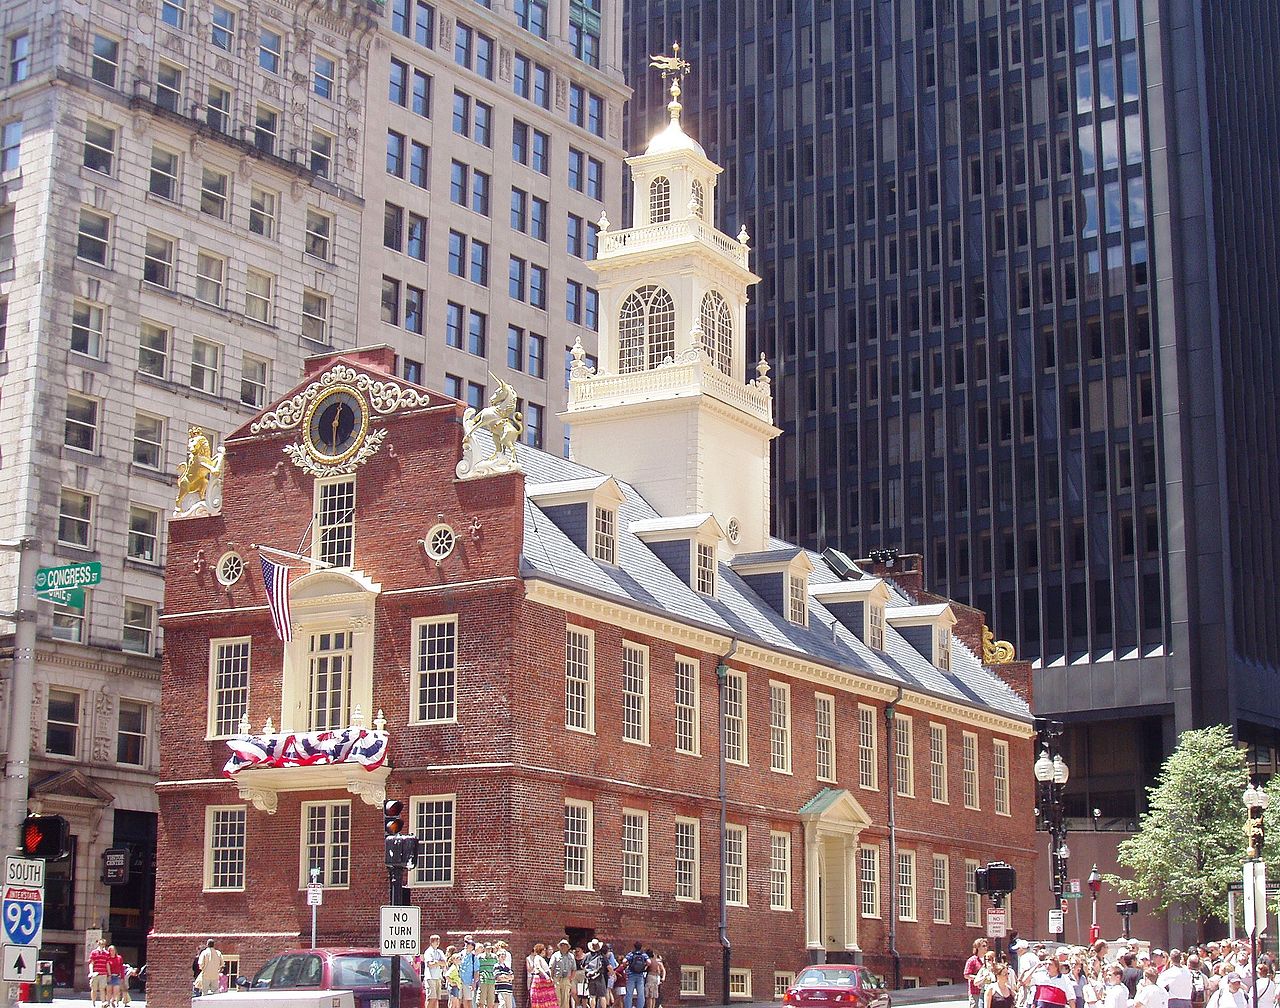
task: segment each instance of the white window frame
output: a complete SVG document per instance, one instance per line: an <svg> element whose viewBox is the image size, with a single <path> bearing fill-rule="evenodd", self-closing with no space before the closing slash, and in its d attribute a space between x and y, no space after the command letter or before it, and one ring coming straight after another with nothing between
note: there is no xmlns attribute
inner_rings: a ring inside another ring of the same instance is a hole
<svg viewBox="0 0 1280 1008"><path fill-rule="evenodd" d="M723 697L724 710L722 712L724 738L720 741L726 753L725 758L727 762L745 766L749 764L746 709L747 711L746 680L745 672L730 670L725 675ZM730 741L736 738L736 742Z"/></svg>
<svg viewBox="0 0 1280 1008"><path fill-rule="evenodd" d="M696 756L700 756L700 662L693 658L677 654L674 658L675 682L673 693L676 714L675 721L675 752ZM682 719L687 719L688 731L682 726ZM682 744L687 737L690 741L688 745Z"/></svg>
<svg viewBox="0 0 1280 1008"><path fill-rule="evenodd" d="M132 463L150 471L161 471L164 461L164 449L165 427L163 418L140 411L135 414L132 444L133 450ZM158 424L157 440L153 441L143 439L139 435L139 418L145 418ZM155 448L156 464L152 465L138 460L137 451L139 444Z"/></svg>
<svg viewBox="0 0 1280 1008"><path fill-rule="evenodd" d="M770 910L790 911L792 907L792 838L790 833L778 831L770 831ZM782 898L778 898L781 892Z"/></svg>
<svg viewBox="0 0 1280 1008"><path fill-rule="evenodd" d="M223 345L197 335L193 340L193 347L191 363L190 387L210 395L218 395L220 391ZM210 349L214 352L213 365L209 364L207 358L199 359L197 351L201 348ZM199 377L200 383L196 384Z"/></svg>
<svg viewBox="0 0 1280 1008"><path fill-rule="evenodd" d="M898 905L895 909L899 921L914 922L918 920L918 912L916 886L916 856L914 851L906 850L898 850L898 862L895 868L898 874Z"/></svg>
<svg viewBox="0 0 1280 1008"><path fill-rule="evenodd" d="M980 862L976 860L965 859L965 925L971 927L982 927L982 903L981 894L976 891L976 872L980 866Z"/></svg>
<svg viewBox="0 0 1280 1008"><path fill-rule="evenodd" d="M679 978L679 994L680 998L691 997L705 997L705 967L697 966L681 965Z"/></svg>
<svg viewBox="0 0 1280 1008"><path fill-rule="evenodd" d="M723 858L724 862L726 903L732 906L745 907L749 905L749 895L747 885L747 826L730 823L726 825L723 840Z"/></svg>
<svg viewBox="0 0 1280 1008"><path fill-rule="evenodd" d="M409 724L431 724L454 723L458 722L458 693L457 686L458 670L459 616L454 614L418 618L411 621L411 640L409 662L411 673ZM426 654L423 649L428 636L442 633L446 643L452 641L447 652L434 650ZM430 716L433 707L448 707L449 716ZM442 658L448 663L438 667L426 668ZM432 701L430 696L445 693L445 699ZM439 683L431 682L438 677L445 681ZM434 628L448 628L438 631ZM427 716L422 716L425 708Z"/></svg>
<svg viewBox="0 0 1280 1008"><path fill-rule="evenodd" d="M815 693L815 775L818 780L832 782L836 781L835 740L836 735L835 698L831 694Z"/></svg>
<svg viewBox="0 0 1280 1008"><path fill-rule="evenodd" d="M880 849L878 845L863 844L859 846L858 867L858 890L859 910L861 918L876 919L881 918Z"/></svg>
<svg viewBox="0 0 1280 1008"><path fill-rule="evenodd" d="M594 631L567 623L565 638L566 647L565 670L565 726L567 730L594 735L595 693ZM580 638L585 647L585 664L581 676L572 673L577 671L577 663L571 664L574 654L575 636ZM570 716L577 713L574 703L578 687L576 684L581 684L582 701L585 707L580 720Z"/></svg>
<svg viewBox="0 0 1280 1008"><path fill-rule="evenodd" d="M270 386L270 360L246 352L242 358L240 402L255 408L263 408L266 404Z"/></svg>
<svg viewBox="0 0 1280 1008"><path fill-rule="evenodd" d="M749 968L739 967L730 968L729 977L729 999L752 1000L752 972Z"/></svg>
<svg viewBox="0 0 1280 1008"><path fill-rule="evenodd" d="M622 645L622 741L647 746L649 742L650 670L649 659L649 647L625 640Z"/></svg>
<svg viewBox="0 0 1280 1008"><path fill-rule="evenodd" d="M945 725L930 721L930 786L931 800L936 803L949 804L949 789L947 759L947 729Z"/></svg>
<svg viewBox="0 0 1280 1008"><path fill-rule="evenodd" d="M1009 795L1009 745L1007 741L999 739L993 739L993 808L996 814L1007 817L1011 815Z"/></svg>
<svg viewBox="0 0 1280 1008"><path fill-rule="evenodd" d="M302 335L311 342L327 346L329 342L329 314L331 306L331 298L321 292L304 288L302 300ZM307 309L316 307L307 303L310 298L323 307L324 315L317 315ZM308 327L313 328L318 323L320 327L321 339L308 334Z"/></svg>
<svg viewBox="0 0 1280 1008"><path fill-rule="evenodd" d="M885 615L885 608L882 602L872 599L867 602L867 645L876 651L884 651Z"/></svg>
<svg viewBox="0 0 1280 1008"><path fill-rule="evenodd" d="M978 737L976 733L963 731L962 739L963 804L966 809L980 810L980 791L978 775Z"/></svg>
<svg viewBox="0 0 1280 1008"><path fill-rule="evenodd" d="M84 738L85 696L81 691L52 686L45 701L45 713L44 754L50 758L64 760L79 760ZM48 727L53 724L74 728L74 737L71 754L52 750L48 746ZM74 699L76 718L75 722L54 719L50 711L50 706L56 693Z"/></svg>
<svg viewBox="0 0 1280 1008"><path fill-rule="evenodd" d="M940 625L935 628L934 655L934 662L937 668L945 672L950 671L951 648L951 630L949 626Z"/></svg>
<svg viewBox="0 0 1280 1008"><path fill-rule="evenodd" d="M808 627L808 580L806 576L798 574L787 574L787 618L791 623L804 627Z"/></svg>
<svg viewBox="0 0 1280 1008"><path fill-rule="evenodd" d="M717 564L714 544L695 540L693 544L693 556L694 582L693 586L698 593L708 597L715 597L716 593L717 569Z"/></svg>
<svg viewBox="0 0 1280 1008"><path fill-rule="evenodd" d="M279 194L272 190L258 186L252 186L250 191L249 228L250 232L266 239L275 239L279 202Z"/></svg>
<svg viewBox="0 0 1280 1008"><path fill-rule="evenodd" d="M57 542L61 545L77 549L92 550L94 546L94 540L96 509L96 496L65 486L61 488L59 503L59 516ZM78 526L83 525L85 534L85 542L75 542L62 538L62 526L64 519L74 523ZM65 510L66 498L69 493L83 499L81 500L88 505L87 518L78 512L69 513Z"/></svg>
<svg viewBox="0 0 1280 1008"><path fill-rule="evenodd" d="M950 924L950 860L947 855L935 853L932 858L933 881L932 888L932 917L933 923L944 924Z"/></svg>
<svg viewBox="0 0 1280 1008"><path fill-rule="evenodd" d="M225 257L204 249L199 249L196 256L195 279L195 297L197 301L217 307L224 305L228 263Z"/></svg>
<svg viewBox="0 0 1280 1008"><path fill-rule="evenodd" d="M94 119L86 119L83 141L82 164L85 169L109 177L113 176L119 145L120 130L117 126ZM90 150L94 152L106 162L106 169L94 167L88 163ZM105 146L100 138L91 139L91 131L95 129L102 131L108 136Z"/></svg>
<svg viewBox="0 0 1280 1008"><path fill-rule="evenodd" d="M71 351L95 359L102 359L107 316L107 306L78 297L73 303L72 328L72 344ZM84 333L86 350L79 350L74 345L78 331ZM84 314L81 323L81 313L82 309Z"/></svg>
<svg viewBox="0 0 1280 1008"><path fill-rule="evenodd" d="M134 562L158 567L162 563L161 546L161 533L162 527L161 512L155 508L130 502L129 506L126 548L126 557ZM135 535L139 542L151 544L151 554L150 558L134 550ZM134 524L135 515L150 522L150 529L135 529Z"/></svg>
<svg viewBox="0 0 1280 1008"><path fill-rule="evenodd" d="M180 197L181 155L158 144L152 144L148 166L148 195L171 202L176 202Z"/></svg>
<svg viewBox="0 0 1280 1008"><path fill-rule="evenodd" d="M861 789L874 791L878 790L878 740L877 727L878 713L877 709L868 705L858 704L859 723L858 736L859 758L859 785Z"/></svg>
<svg viewBox="0 0 1280 1008"><path fill-rule="evenodd" d="M331 262L333 257L334 217L314 207L308 207L305 220L305 254L324 262ZM323 230L318 228L323 222Z"/></svg>
<svg viewBox="0 0 1280 1008"><path fill-rule="evenodd" d="M134 654L153 655L156 649L157 625L157 603L148 600L125 597L123 603L121 646L123 651ZM137 640L131 642L129 636L131 632Z"/></svg>
<svg viewBox="0 0 1280 1008"><path fill-rule="evenodd" d="M565 810L564 836L565 844L565 883L564 887L566 891L590 891L594 890L593 879L594 845L593 832L593 806L591 802L572 799L565 799ZM581 846L583 854L582 882L570 882L569 867L569 812L570 808L584 814L584 827L585 841Z"/></svg>
<svg viewBox="0 0 1280 1008"><path fill-rule="evenodd" d="M769 685L770 755L770 771L787 774L792 774L792 748L790 686L785 683L770 680Z"/></svg>
<svg viewBox="0 0 1280 1008"><path fill-rule="evenodd" d="M349 568L355 564L356 518L358 491L356 477L352 475L341 475L336 477L318 478L314 482L313 501L314 532L312 552L314 560L327 562L334 566ZM349 493L343 492L346 487L350 488ZM348 563L337 563L346 559Z"/></svg>
<svg viewBox="0 0 1280 1008"><path fill-rule="evenodd" d="M696 819L676 816L673 834L673 873L674 896L677 902L700 902L700 821ZM681 827L685 827L691 835L692 848L690 857L681 857L679 835ZM683 864L689 876L689 885L682 893L681 873Z"/></svg>
<svg viewBox="0 0 1280 1008"><path fill-rule="evenodd" d="M419 841L418 859L410 874L409 886L421 888L448 888L454 886L456 861L457 807L456 794L436 794L410 797L410 824ZM447 813L447 834L443 823L437 823L432 830L427 818L433 814L442 817ZM438 874L435 878L428 877L432 867ZM434 866L428 864L429 857L437 860Z"/></svg>
<svg viewBox="0 0 1280 1008"><path fill-rule="evenodd" d="M617 516L615 509L594 504L592 511L592 554L597 561L610 564L616 564Z"/></svg>
<svg viewBox="0 0 1280 1008"><path fill-rule="evenodd" d="M311 132L309 143L309 167L313 173L322 178L332 180L334 176L334 153L336 142L334 135L315 127Z"/></svg>
<svg viewBox="0 0 1280 1008"><path fill-rule="evenodd" d="M209 664L207 730L206 739L210 740L227 738L240 733L242 718L248 714L252 680L252 638L248 636L211 639L209 643ZM222 685L219 678L223 675L230 677L243 675L244 686ZM227 732L218 731L220 708L228 707ZM243 689L243 701L237 701L234 695ZM233 716L236 709L241 709L240 717ZM234 663L244 662L242 670Z"/></svg>
<svg viewBox="0 0 1280 1008"><path fill-rule="evenodd" d="M225 220L232 195L231 173L210 165L203 165L201 172L201 180L199 200L200 212L219 220Z"/></svg>
<svg viewBox="0 0 1280 1008"><path fill-rule="evenodd" d="M649 845L648 812L624 807L622 813L620 848L621 868L621 895L649 897Z"/></svg>
<svg viewBox="0 0 1280 1008"><path fill-rule="evenodd" d="M101 421L101 403L98 399L69 391L67 395L64 419L64 447L79 454L97 455L99 447L99 428ZM88 435L88 448L73 444L70 439L73 432ZM78 407L84 410L89 418L73 415L73 407Z"/></svg>
<svg viewBox="0 0 1280 1008"><path fill-rule="evenodd" d="M299 891L304 890L312 880L310 873L311 858L310 813L323 810L323 859L320 863L321 871L317 882L326 889L341 890L350 889L353 872L352 843L353 826L352 804L349 800L305 802L301 803L299 822ZM343 818L338 810L345 814L345 842L335 839L335 818Z"/></svg>
<svg viewBox="0 0 1280 1008"><path fill-rule="evenodd" d="M176 241L160 233L147 231L144 248L144 283L167 290L172 290L175 284L176 268ZM163 280L155 280L146 276L147 265L158 268Z"/></svg>
<svg viewBox="0 0 1280 1008"><path fill-rule="evenodd" d="M151 718L151 706L143 701L122 696L117 704L116 763L122 766L147 767L149 758L149 729ZM140 726L138 730L125 730L122 720L126 705L134 705L140 714ZM126 738L137 741L140 759L134 761L121 759L121 743Z"/></svg>
<svg viewBox="0 0 1280 1008"><path fill-rule="evenodd" d="M88 207L81 207L77 227L77 258L97 265L109 267L111 262L111 243L113 235L113 218L108 214L101 213L95 209ZM80 255L80 242L86 239L102 247L102 258L100 259ZM99 219L105 226L105 238L85 231L84 224L86 217Z"/></svg>
<svg viewBox="0 0 1280 1008"><path fill-rule="evenodd" d="M245 892L247 838L247 807L243 805L232 805L226 806L212 805L206 807L204 853L203 892ZM226 857L238 859L239 884L215 885L216 876L215 865L219 856L219 851L226 851ZM239 818L239 844L215 847L215 832L217 820L224 815L231 820Z"/></svg>
<svg viewBox="0 0 1280 1008"><path fill-rule="evenodd" d="M784 999L787 991L795 982L795 973L787 971L779 971L775 970L773 975L774 979L773 988L773 1000L780 1001Z"/></svg>
<svg viewBox="0 0 1280 1008"><path fill-rule="evenodd" d="M894 743L894 781L895 793L901 797L914 797L914 754L913 721L911 716L896 712L893 723ZM902 789L905 780L906 790Z"/></svg>

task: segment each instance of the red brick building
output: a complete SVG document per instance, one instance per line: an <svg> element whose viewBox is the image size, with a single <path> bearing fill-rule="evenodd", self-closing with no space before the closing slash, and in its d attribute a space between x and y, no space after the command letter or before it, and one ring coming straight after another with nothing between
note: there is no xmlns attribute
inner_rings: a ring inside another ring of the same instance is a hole
<svg viewBox="0 0 1280 1008"><path fill-rule="evenodd" d="M577 462L524 447L503 453L502 403L477 425L456 401L398 382L387 347L312 359L302 385L225 440L225 474L204 515L171 523L167 592L156 928L150 939L151 999L165 1007L186 998L186 966L209 936L249 975L272 953L309 940L305 886L314 868L327 889L319 917L319 944L372 944L386 891L380 808L383 795L406 798L423 848L409 883L429 929L502 933L519 954L537 939L647 941L667 958L669 1002L714 1003L720 996L721 852L734 996L765 999L809 960L858 957L891 975L890 924L904 979L957 979L982 914L971 876L976 865L1003 858L1033 877L1032 731L1026 699L1009 686L1026 669L982 666L980 617L904 588L835 553L817 555L768 538L767 464L772 428L767 368L745 383L741 325L748 283L747 245L709 227L717 169L679 129L677 105L671 128L631 164L645 220L627 231L601 234L601 372L575 357L569 413ZM258 565L262 555L292 566L289 641L277 637ZM1030 899L1013 898L1013 923L1031 931ZM727 830L720 831L720 760L725 762ZM230 766L231 743L261 761Z"/></svg>

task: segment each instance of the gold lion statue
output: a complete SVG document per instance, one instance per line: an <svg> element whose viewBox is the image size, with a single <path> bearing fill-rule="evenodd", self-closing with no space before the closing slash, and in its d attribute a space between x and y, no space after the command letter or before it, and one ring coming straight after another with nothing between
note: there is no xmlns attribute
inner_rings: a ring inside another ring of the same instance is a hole
<svg viewBox="0 0 1280 1008"><path fill-rule="evenodd" d="M225 471L225 449L220 449L216 454L212 451L209 439L200 426L191 425L188 431L188 459L179 466L176 506L181 510L185 499L190 495L196 495L196 503L208 501L211 480L220 480Z"/></svg>

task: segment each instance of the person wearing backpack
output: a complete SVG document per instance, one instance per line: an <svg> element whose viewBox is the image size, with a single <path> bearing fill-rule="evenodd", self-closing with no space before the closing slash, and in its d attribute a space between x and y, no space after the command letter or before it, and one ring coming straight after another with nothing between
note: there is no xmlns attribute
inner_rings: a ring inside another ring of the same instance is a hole
<svg viewBox="0 0 1280 1008"><path fill-rule="evenodd" d="M603 1008L607 996L609 984L607 961L603 951L603 946L599 939L593 938L588 944L588 951L582 962L584 976L586 981L587 993L593 1008Z"/></svg>
<svg viewBox="0 0 1280 1008"><path fill-rule="evenodd" d="M645 953L641 942L636 941L632 951L625 957L626 973L625 1008L644 1008L645 998L645 978L649 963L649 956Z"/></svg>

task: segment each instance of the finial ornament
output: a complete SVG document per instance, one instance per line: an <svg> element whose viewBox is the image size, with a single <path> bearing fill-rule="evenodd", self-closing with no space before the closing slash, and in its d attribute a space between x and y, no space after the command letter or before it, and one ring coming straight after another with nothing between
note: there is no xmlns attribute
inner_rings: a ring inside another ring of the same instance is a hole
<svg viewBox="0 0 1280 1008"><path fill-rule="evenodd" d="M673 55L650 55L650 66L659 69L663 80L671 80L670 88L671 100L667 107L673 122L678 122L682 106L679 101L682 79L693 71L691 64L680 57L680 45L676 41L672 46Z"/></svg>
<svg viewBox="0 0 1280 1008"><path fill-rule="evenodd" d="M993 632L984 625L982 635L982 661L984 665L993 665L1004 664L1014 661L1015 651L1013 645L1006 641L995 641Z"/></svg>
<svg viewBox="0 0 1280 1008"><path fill-rule="evenodd" d="M585 362L586 355L580 337L575 337L575 342L571 350L571 362L570 375L571 379L577 379L589 377L594 374L594 368Z"/></svg>
<svg viewBox="0 0 1280 1008"><path fill-rule="evenodd" d="M741 245L745 246L749 244L749 235L744 223L740 228L737 236L737 240Z"/></svg>
<svg viewBox="0 0 1280 1008"><path fill-rule="evenodd" d="M762 352L760 358L756 366L756 385L763 387L768 388L772 381L769 377L769 373L771 368Z"/></svg>
<svg viewBox="0 0 1280 1008"><path fill-rule="evenodd" d="M607 211L602 211L601 215L598 221L598 225L600 234L606 234L612 225L607 216Z"/></svg>

